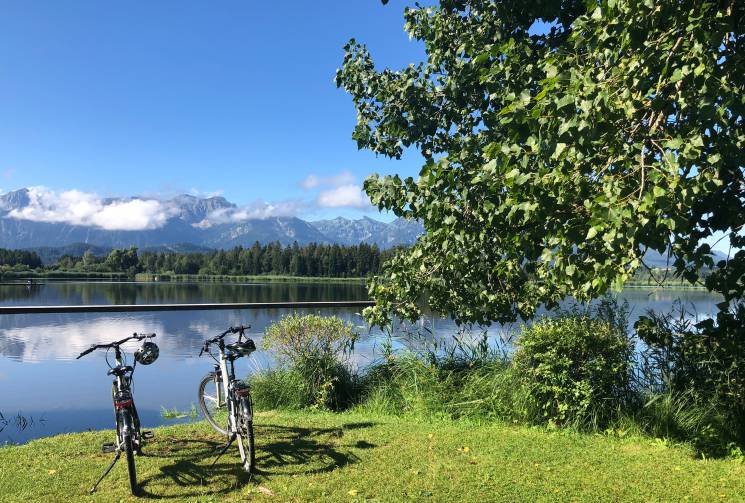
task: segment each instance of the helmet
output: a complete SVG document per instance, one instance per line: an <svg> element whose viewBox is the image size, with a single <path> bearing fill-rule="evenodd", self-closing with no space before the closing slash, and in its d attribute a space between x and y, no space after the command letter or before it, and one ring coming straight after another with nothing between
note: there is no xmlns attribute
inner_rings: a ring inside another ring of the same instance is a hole
<svg viewBox="0 0 745 503"><path fill-rule="evenodd" d="M159 355L159 349L157 345L153 342L147 341L142 344L141 348L134 353L134 357L137 362L144 365L148 365L156 361Z"/></svg>
<svg viewBox="0 0 745 503"><path fill-rule="evenodd" d="M252 352L256 351L256 347L253 340L248 338L242 342L237 342L226 346L233 351L234 351L242 356L249 356Z"/></svg>

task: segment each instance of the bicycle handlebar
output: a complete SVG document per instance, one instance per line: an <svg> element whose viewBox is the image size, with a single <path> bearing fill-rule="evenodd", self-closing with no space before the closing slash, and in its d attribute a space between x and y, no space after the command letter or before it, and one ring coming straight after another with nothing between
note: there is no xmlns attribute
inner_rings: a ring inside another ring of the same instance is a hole
<svg viewBox="0 0 745 503"><path fill-rule="evenodd" d="M103 349L114 348L118 347L126 342L130 340L140 340L157 337L155 333L138 333L134 332L133 335L117 341L107 344L103 344L91 345L90 348L80 353L75 359L79 359L84 356L98 349Z"/></svg>
<svg viewBox="0 0 745 503"><path fill-rule="evenodd" d="M229 327L226 331L219 335L205 341L199 355L200 357L205 352L209 351L209 346L223 339L226 335L238 333L239 337L244 335L245 330L251 329L251 325L240 325L235 327Z"/></svg>

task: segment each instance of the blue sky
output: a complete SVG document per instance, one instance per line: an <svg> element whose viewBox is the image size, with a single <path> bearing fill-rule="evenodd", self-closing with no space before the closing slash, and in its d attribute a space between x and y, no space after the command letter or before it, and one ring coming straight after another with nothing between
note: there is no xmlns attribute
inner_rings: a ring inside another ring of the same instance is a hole
<svg viewBox="0 0 745 503"><path fill-rule="evenodd" d="M391 161L357 149L351 137L356 115L349 95L334 86L333 76L343 57L342 47L351 36L367 43L379 66L400 67L423 58L424 50L403 31L403 3L395 0L385 7L377 0L252 2L126 1L2 1L0 21L0 188L4 191L30 186L43 186L57 194L74 189L103 197L138 195L166 197L181 193L220 193L237 204L250 205L262 201L298 205L297 212L306 217L379 215L367 212L349 191L372 172L416 175L422 159L413 151L400 161Z"/></svg>

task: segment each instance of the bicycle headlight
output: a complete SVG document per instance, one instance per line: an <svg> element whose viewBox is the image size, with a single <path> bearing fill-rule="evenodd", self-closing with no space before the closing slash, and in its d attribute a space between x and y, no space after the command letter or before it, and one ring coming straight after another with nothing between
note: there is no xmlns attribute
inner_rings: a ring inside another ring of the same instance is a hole
<svg viewBox="0 0 745 503"><path fill-rule="evenodd" d="M159 349L157 345L153 342L147 341L142 344L141 348L134 353L134 357L137 362L143 365L147 365L151 364L156 361L159 355Z"/></svg>

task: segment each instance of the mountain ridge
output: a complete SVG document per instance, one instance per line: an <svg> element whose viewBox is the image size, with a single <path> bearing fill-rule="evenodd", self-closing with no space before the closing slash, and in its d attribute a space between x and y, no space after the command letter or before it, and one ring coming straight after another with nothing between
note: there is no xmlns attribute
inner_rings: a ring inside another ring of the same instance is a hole
<svg viewBox="0 0 745 503"><path fill-rule="evenodd" d="M158 202L166 213L163 225L138 230L120 229L107 229L94 225L60 221L44 221L33 212L34 197L29 189L24 188L0 195L0 248L23 249L84 245L105 248L120 248L132 246L163 249L187 243L198 248L215 249L226 249L238 246L249 246L256 242L265 243L278 241L284 245L295 243L356 244L363 242L385 248L412 244L423 229L420 223L401 219L386 223L366 216L355 220L342 217L329 220L307 221L295 216L271 216L264 218L241 218L230 216L240 208L221 196L205 197L184 194ZM103 200L107 206L135 201L152 201L139 197L111 198ZM30 214L34 215L34 219L24 217Z"/></svg>

